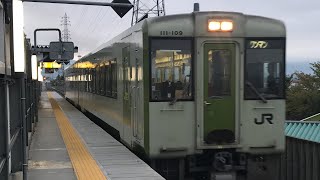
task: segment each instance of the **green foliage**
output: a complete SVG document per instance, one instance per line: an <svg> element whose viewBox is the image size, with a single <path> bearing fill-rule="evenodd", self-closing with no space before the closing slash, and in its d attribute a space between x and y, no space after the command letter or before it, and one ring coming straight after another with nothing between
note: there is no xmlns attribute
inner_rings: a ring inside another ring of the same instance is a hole
<svg viewBox="0 0 320 180"><path fill-rule="evenodd" d="M287 97L287 120L300 120L320 112L320 62L315 63L310 63L312 71L313 69L313 74L307 74L300 72L296 72L291 75L286 77L286 83L287 91L286 89Z"/></svg>
<svg viewBox="0 0 320 180"><path fill-rule="evenodd" d="M56 79L51 80L51 86L56 87L56 86L61 87L59 86L64 86L64 76L60 76L59 74L56 78Z"/></svg>
<svg viewBox="0 0 320 180"><path fill-rule="evenodd" d="M287 75L285 80L285 84L286 90L288 89L293 82L293 78L294 76L292 73L291 75Z"/></svg>

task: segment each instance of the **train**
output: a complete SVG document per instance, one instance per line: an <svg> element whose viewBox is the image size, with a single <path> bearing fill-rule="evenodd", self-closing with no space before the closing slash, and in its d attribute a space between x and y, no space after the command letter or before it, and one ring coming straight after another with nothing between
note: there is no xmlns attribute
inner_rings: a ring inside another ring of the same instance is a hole
<svg viewBox="0 0 320 180"><path fill-rule="evenodd" d="M201 179L258 179L249 171L255 162L263 171L273 167L267 164L270 160L285 150L284 124L285 116L285 78L286 32L285 24L280 20L234 12L206 11L196 11L191 13L162 16L144 19L87 55L65 70L65 97L83 111L88 112L104 122L128 148L147 158L151 166L167 179L183 179L188 176ZM262 173L261 179L267 176Z"/></svg>

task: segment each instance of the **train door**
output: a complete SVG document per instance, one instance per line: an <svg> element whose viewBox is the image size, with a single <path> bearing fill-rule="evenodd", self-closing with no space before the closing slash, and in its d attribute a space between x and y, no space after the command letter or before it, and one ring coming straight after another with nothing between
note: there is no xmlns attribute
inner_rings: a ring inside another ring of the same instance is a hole
<svg viewBox="0 0 320 180"><path fill-rule="evenodd" d="M133 79L133 83L134 83L132 88L133 90L133 103L132 101L133 106L132 110L133 122L133 136L137 138L138 130L138 124L137 115L138 115L137 111L138 91L138 87L137 70L138 66L137 64L138 59L136 58L135 57L135 61L133 69L133 74L134 78Z"/></svg>
<svg viewBox="0 0 320 180"><path fill-rule="evenodd" d="M77 78L76 76L77 80L77 84L76 95L76 102L75 102L78 106L80 102L79 103L80 92L81 88L80 90L81 80L81 72L79 68L77 66L76 72L77 70Z"/></svg>
<svg viewBox="0 0 320 180"><path fill-rule="evenodd" d="M235 44L219 43L204 44L204 121L203 136L206 144L233 144L235 141Z"/></svg>
<svg viewBox="0 0 320 180"><path fill-rule="evenodd" d="M130 48L129 46L122 49L122 51L123 63L122 61L123 67L123 117L124 125L130 127L131 125L131 114L132 116L131 107L131 84L132 72L130 60ZM126 130L124 130L125 132L126 134Z"/></svg>
<svg viewBox="0 0 320 180"><path fill-rule="evenodd" d="M143 133L142 129L144 121L141 115L143 112L143 107L141 104L142 101L143 103L143 98L141 86L142 81L140 80L139 75L139 68L141 68L141 66L138 58L135 58L134 63L135 63L135 67L133 67L133 74L134 78L133 80L134 84L133 89L133 109L132 107L133 113L133 135L140 143L140 139L141 141L143 136L142 133Z"/></svg>
<svg viewBox="0 0 320 180"><path fill-rule="evenodd" d="M79 68L79 74L78 72L79 76L78 74L79 81L78 86L78 95L77 99L78 97L78 103L80 107L81 105L81 98L82 94L81 96L82 92L82 88L83 80L82 72L83 74L82 69Z"/></svg>

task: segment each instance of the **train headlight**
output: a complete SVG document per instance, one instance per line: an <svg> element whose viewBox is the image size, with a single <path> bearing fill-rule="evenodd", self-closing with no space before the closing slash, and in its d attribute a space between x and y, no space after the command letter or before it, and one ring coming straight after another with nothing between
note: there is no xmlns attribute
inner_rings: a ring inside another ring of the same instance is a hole
<svg viewBox="0 0 320 180"><path fill-rule="evenodd" d="M208 26L209 31L219 31L221 28L221 23L217 21L209 21Z"/></svg>
<svg viewBox="0 0 320 180"><path fill-rule="evenodd" d="M225 22L221 22L221 30L224 31L232 31L233 29L233 22L229 21L223 21Z"/></svg>
<svg viewBox="0 0 320 180"><path fill-rule="evenodd" d="M232 31L233 29L233 22L231 21L224 21L212 20L212 19L208 21L208 31L226 31L224 32Z"/></svg>

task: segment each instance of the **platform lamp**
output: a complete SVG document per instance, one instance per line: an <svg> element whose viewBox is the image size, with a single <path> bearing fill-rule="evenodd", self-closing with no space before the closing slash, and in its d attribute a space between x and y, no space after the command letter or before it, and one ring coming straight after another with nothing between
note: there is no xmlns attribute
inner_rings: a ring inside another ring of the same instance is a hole
<svg viewBox="0 0 320 180"><path fill-rule="evenodd" d="M31 58L31 64L32 76L32 80L38 80L38 64L37 55L33 54Z"/></svg>
<svg viewBox="0 0 320 180"><path fill-rule="evenodd" d="M41 75L42 70L40 66L38 66L38 81L43 82L44 80L42 74Z"/></svg>
<svg viewBox="0 0 320 180"><path fill-rule="evenodd" d="M13 11L13 36L14 58L14 71L17 73L24 73L25 71L25 47L24 28L23 30L24 24L23 5L22 1L20 0L14 0L12 1Z"/></svg>
<svg viewBox="0 0 320 180"><path fill-rule="evenodd" d="M14 57L13 55L14 61L14 71L17 77L19 76L19 80L16 82L17 86L21 88L20 93L20 101L18 101L21 107L20 111L20 115L22 124L22 152L21 150L22 156L22 160L21 164L22 164L23 179L27 179L27 168L28 164L27 155L27 140L28 142L27 135L27 122L25 113L26 112L26 94L25 87L26 89L25 82L25 69L26 64L25 62L26 58L25 54L25 40L23 27L24 25L23 4L21 0L12 0L13 22L13 43Z"/></svg>

